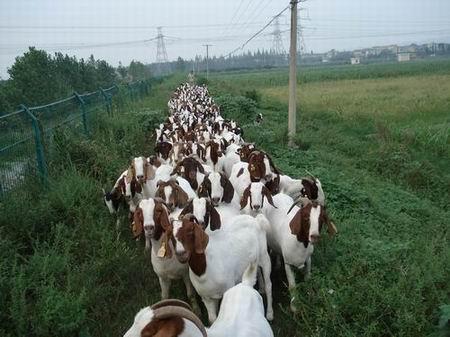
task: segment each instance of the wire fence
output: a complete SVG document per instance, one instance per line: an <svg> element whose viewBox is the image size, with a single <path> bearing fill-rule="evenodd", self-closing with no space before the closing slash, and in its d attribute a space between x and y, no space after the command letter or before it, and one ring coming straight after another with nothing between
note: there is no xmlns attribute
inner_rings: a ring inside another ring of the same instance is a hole
<svg viewBox="0 0 450 337"><path fill-rule="evenodd" d="M123 100L136 101L149 94L151 89L151 84L147 81L140 81L121 86L114 85L106 89L101 88L94 92L79 94L75 92L72 96L43 106L29 107L21 104L17 111L0 116L0 199L9 192L21 186L30 178L40 180L43 184L47 184L49 175L48 167L55 150L54 139L58 129L69 128L72 132L81 133L88 138L96 124L101 120L100 115L112 117L118 107L123 106Z"/></svg>

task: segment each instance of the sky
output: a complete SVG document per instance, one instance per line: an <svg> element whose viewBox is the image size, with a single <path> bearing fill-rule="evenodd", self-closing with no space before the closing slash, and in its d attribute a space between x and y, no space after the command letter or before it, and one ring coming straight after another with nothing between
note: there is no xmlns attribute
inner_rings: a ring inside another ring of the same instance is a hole
<svg viewBox="0 0 450 337"><path fill-rule="evenodd" d="M58 51L86 59L91 53L97 58L104 59L116 67L120 61L126 66L132 60L150 63L156 61L157 47L156 41L157 27L161 25L169 60L173 60L180 56L187 60L198 55L205 56L206 50L203 44L211 44L210 55L226 55L240 46L288 5L289 0L132 0L122 1L100 0L0 0L0 78L8 78L7 69L13 64L16 57L22 55L31 45L52 53ZM299 16L306 51L323 52L331 49L349 50L380 45L438 42L450 42L450 0L308 0L300 4ZM269 49L273 44L273 24L247 45L243 50ZM290 12L286 10L279 20L284 49L288 50Z"/></svg>

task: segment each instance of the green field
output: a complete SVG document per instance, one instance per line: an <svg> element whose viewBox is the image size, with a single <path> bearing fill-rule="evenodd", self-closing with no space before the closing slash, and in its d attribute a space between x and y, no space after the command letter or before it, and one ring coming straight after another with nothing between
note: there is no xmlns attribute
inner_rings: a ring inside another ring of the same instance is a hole
<svg viewBox="0 0 450 337"><path fill-rule="evenodd" d="M288 309L289 296L283 270L273 271L275 317L273 328L276 336L446 336L450 331L437 328L450 317L450 208L450 61L423 63L309 68L300 73L297 149L287 149L287 72L283 70L220 73L211 75L210 93L222 103L225 116L238 116L245 131L245 139L268 151L282 171L294 177L305 176L309 171L321 179L326 194L329 211L340 232L333 240L324 236L313 256L312 278L306 282L300 282L295 292L298 311L294 316ZM170 94L184 78L180 74L152 88L152 94L141 103L128 106L94 130L91 141L64 131L60 136L60 158L52 168L54 178L48 191L30 182L27 191L19 191L0 204L0 336L118 336L125 332L139 309L158 300L160 291L148 256L144 255L143 244L134 242L126 225L116 234L114 221L101 201L101 187L110 187L132 156L152 153L152 129L163 117ZM252 124L253 112L263 112L264 122L259 127ZM184 297L181 283L172 290L174 297ZM240 95L257 99L252 101Z"/></svg>

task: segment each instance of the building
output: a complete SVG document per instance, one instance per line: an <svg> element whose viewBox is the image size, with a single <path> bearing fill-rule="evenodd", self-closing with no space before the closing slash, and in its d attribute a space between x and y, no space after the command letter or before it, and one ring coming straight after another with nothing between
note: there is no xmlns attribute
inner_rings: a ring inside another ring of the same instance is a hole
<svg viewBox="0 0 450 337"><path fill-rule="evenodd" d="M411 60L411 53L407 52L401 52L397 54L397 58L398 62L406 62Z"/></svg>
<svg viewBox="0 0 450 337"><path fill-rule="evenodd" d="M351 60L351 64L354 65L360 64L360 58L358 57L352 57Z"/></svg>

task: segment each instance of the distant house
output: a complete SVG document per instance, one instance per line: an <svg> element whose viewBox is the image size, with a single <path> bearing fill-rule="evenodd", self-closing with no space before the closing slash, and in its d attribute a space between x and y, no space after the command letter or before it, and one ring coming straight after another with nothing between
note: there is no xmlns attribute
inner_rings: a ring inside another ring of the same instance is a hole
<svg viewBox="0 0 450 337"><path fill-rule="evenodd" d="M352 57L351 59L351 63L352 65L356 65L360 64L360 57Z"/></svg>
<svg viewBox="0 0 450 337"><path fill-rule="evenodd" d="M411 58L411 53L407 52L401 52L397 54L397 58L398 62L405 62L410 61L412 57Z"/></svg>

